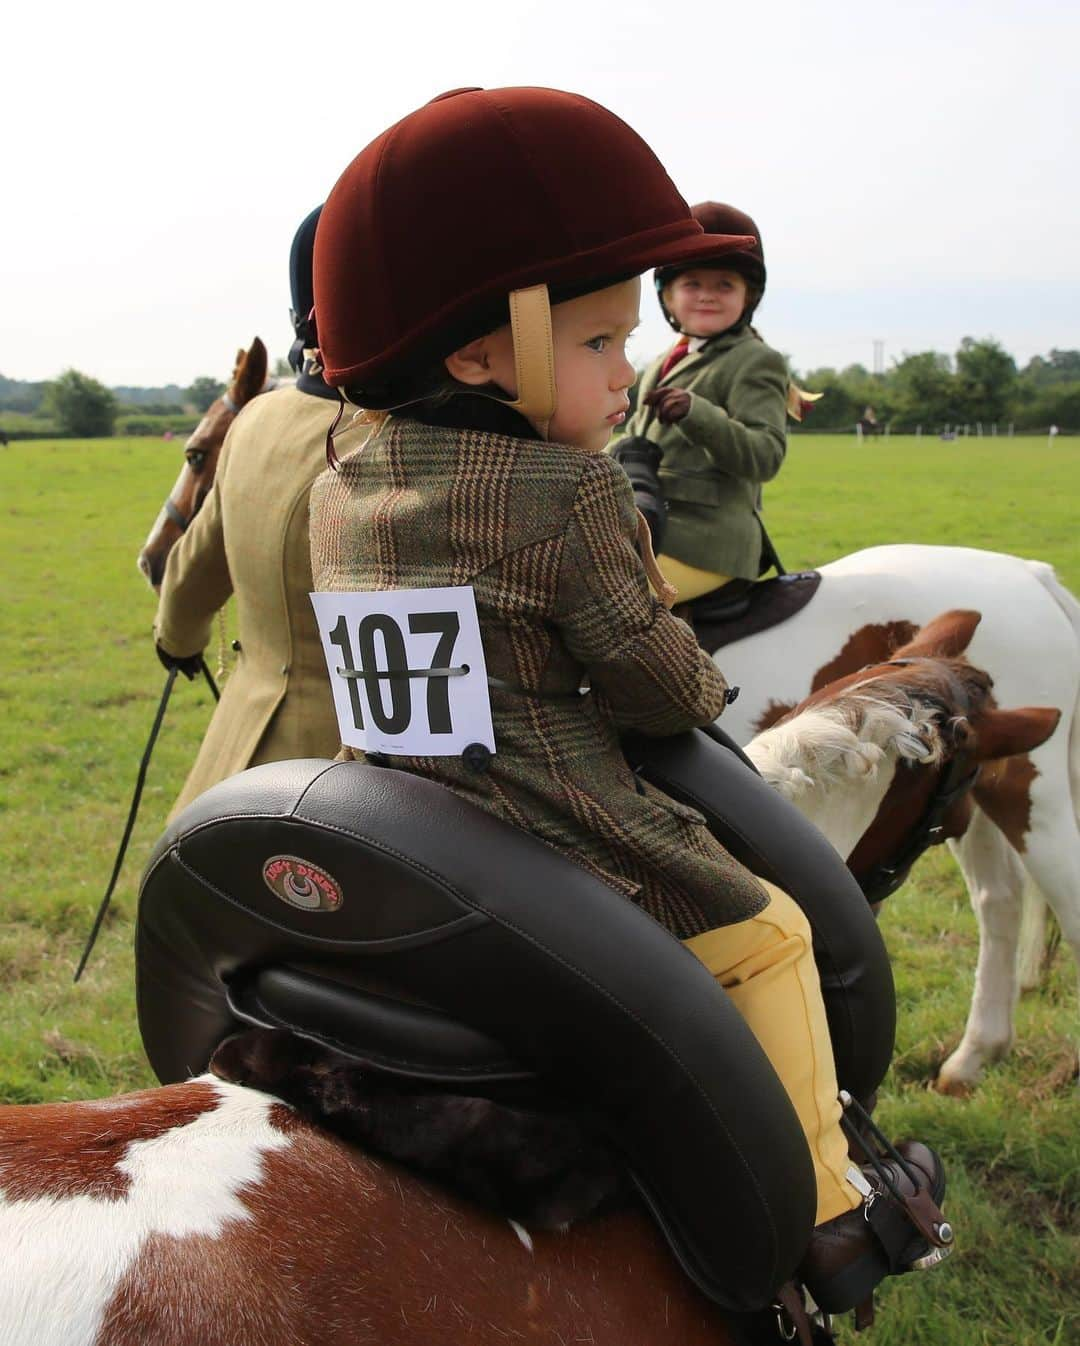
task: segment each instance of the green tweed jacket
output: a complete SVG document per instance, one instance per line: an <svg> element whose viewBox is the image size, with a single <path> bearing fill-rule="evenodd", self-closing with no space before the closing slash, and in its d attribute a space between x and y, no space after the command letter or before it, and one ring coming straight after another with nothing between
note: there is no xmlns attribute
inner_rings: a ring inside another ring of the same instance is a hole
<svg viewBox="0 0 1080 1346"><path fill-rule="evenodd" d="M434 427L396 416L366 446L318 479L312 491L312 570L316 589L345 591L470 585L474 588L489 676L505 685L490 689L496 751L486 772L471 772L459 758L390 757L390 764L437 780L482 808L538 836L635 901L680 939L747 918L766 905L764 890L710 835L700 815L641 782L629 769L619 747L620 726L660 736L709 722L723 709L725 682L690 630L652 597L634 545L636 533L632 493L623 471L606 455L492 433ZM574 696L587 674L592 693Z"/></svg>
<svg viewBox="0 0 1080 1346"><path fill-rule="evenodd" d="M756 511L762 483L772 479L781 467L786 451L786 405L789 377L784 358L745 329L737 334L721 334L675 365L661 381L659 375L665 356L659 357L642 376L636 412L626 424L626 434L644 435L659 445L663 454L659 474L669 512L663 551L688 565L734 577L756 579L760 568L762 533ZM643 398L658 386L675 386L691 392L691 407L684 419L670 426L661 425Z"/></svg>

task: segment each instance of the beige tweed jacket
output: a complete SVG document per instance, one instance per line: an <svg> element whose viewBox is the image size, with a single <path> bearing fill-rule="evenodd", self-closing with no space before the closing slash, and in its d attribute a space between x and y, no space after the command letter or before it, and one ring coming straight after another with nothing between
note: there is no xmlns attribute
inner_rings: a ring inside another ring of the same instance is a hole
<svg viewBox="0 0 1080 1346"><path fill-rule="evenodd" d="M710 836L700 815L642 782L629 769L618 745L620 727L660 736L710 722L724 707L725 682L690 630L652 597L635 548L635 514L629 480L613 460L565 446L477 431L435 427L393 416L375 438L318 479L312 491L312 570L316 589L346 591L471 585L475 593L489 677L496 751L485 771L473 772L458 758L390 757L389 764L439 781L475 804L545 840L638 904L680 939L747 918L767 904L761 885ZM587 677L590 694L574 695Z"/></svg>
<svg viewBox="0 0 1080 1346"><path fill-rule="evenodd" d="M221 779L254 764L305 756L333 756L338 746L337 728L324 660L309 597L311 587L308 499L311 483L325 467L325 431L335 415L335 403L288 386L260 396L246 406L226 436L213 488L195 520L168 556L155 625L155 637L171 654L190 655L206 648L215 612L235 593L239 648L236 666L226 682L191 771L173 808L174 813ZM337 442L353 448L361 436L350 428Z"/></svg>

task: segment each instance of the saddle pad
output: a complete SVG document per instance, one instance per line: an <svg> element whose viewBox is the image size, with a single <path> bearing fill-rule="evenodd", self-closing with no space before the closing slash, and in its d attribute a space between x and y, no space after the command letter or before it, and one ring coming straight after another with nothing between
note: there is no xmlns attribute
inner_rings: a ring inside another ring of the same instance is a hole
<svg viewBox="0 0 1080 1346"><path fill-rule="evenodd" d="M730 618L723 617L723 607L710 608L708 594L692 604L693 625L700 645L710 652L779 625L800 611L811 601L821 581L821 574L817 570L787 574L752 584L744 597L748 606Z"/></svg>

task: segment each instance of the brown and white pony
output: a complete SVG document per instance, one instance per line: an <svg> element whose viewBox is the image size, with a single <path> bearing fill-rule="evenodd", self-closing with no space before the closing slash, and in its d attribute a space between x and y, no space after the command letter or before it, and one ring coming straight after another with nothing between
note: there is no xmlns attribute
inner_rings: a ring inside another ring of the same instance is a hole
<svg viewBox="0 0 1080 1346"><path fill-rule="evenodd" d="M494 1346L517 1341L559 1346L579 1340L603 1346L736 1346L732 1328L684 1277L647 1219L635 1210L621 1210L560 1232L528 1233L330 1135L270 1094L209 1077L98 1102L0 1108L0 1346L188 1346L192 1342L269 1346L434 1346L459 1341ZM1052 729L1056 715L1042 710L1001 711L992 704L987 677L954 655L979 616L951 613L913 642L899 659L827 689L749 748L766 776L800 803L811 795L843 850L863 818L892 846L890 818L919 814L922 800L959 754L976 763L1027 750Z"/></svg>
<svg viewBox="0 0 1080 1346"><path fill-rule="evenodd" d="M248 351L238 350L231 381L226 391L211 404L184 445L184 464L176 481L154 523L137 560L140 571L156 591L160 586L168 554L200 509L213 484L221 448L227 432L239 411L256 396L277 386L279 381L267 379L268 357L264 344L257 336Z"/></svg>
<svg viewBox="0 0 1080 1346"><path fill-rule="evenodd" d="M821 567L821 584L810 604L782 625L718 649L714 656L729 682L741 686L741 695L724 715L723 727L743 745L817 691L869 664L890 658L945 606L983 613L967 652L973 663L990 674L1002 704L1038 703L1061 713L1056 731L1029 751L985 767L971 792L971 821L948 845L964 876L979 925L980 945L972 1003L962 1041L941 1068L936 1087L960 1094L976 1083L986 1063L1004 1055L1011 1045L1018 987L1037 985L1046 905L1050 906L1080 970L1080 605L1044 563L969 548L898 545L867 549ZM1021 941L1021 912L1030 922Z"/></svg>

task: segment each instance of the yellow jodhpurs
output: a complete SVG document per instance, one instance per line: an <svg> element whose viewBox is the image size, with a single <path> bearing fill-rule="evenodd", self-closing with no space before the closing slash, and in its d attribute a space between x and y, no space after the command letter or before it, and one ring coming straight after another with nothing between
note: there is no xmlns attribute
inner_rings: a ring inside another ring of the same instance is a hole
<svg viewBox="0 0 1080 1346"><path fill-rule="evenodd" d="M766 909L748 920L715 929L685 941L729 995L758 1040L789 1095L808 1140L816 1175L818 1199L816 1225L858 1206L862 1198L846 1179L851 1163L841 1126L837 1079L809 924L795 901L780 889L759 879L771 899Z"/></svg>
<svg viewBox="0 0 1080 1346"><path fill-rule="evenodd" d="M690 601L729 582L730 576L698 569L669 556L661 554L656 560L664 576L678 591L676 601L681 603Z"/></svg>

